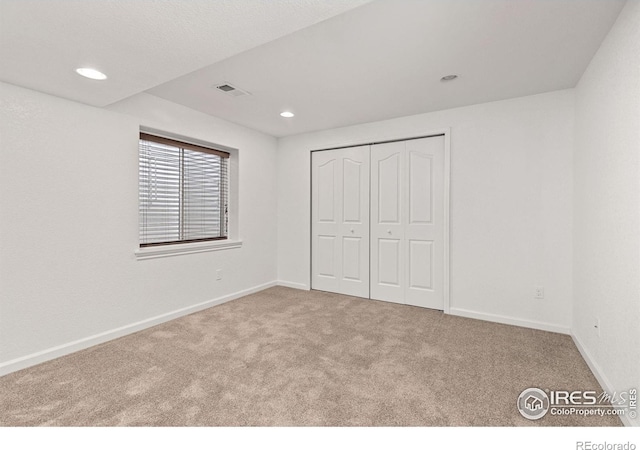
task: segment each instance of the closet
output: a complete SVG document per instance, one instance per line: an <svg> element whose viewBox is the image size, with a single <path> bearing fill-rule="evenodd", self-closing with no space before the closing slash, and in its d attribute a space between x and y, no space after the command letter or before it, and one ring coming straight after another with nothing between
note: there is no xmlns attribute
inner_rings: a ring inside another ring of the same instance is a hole
<svg viewBox="0 0 640 450"><path fill-rule="evenodd" d="M443 310L444 305L445 243L444 135L431 137L312 152L312 265L312 289Z"/></svg>

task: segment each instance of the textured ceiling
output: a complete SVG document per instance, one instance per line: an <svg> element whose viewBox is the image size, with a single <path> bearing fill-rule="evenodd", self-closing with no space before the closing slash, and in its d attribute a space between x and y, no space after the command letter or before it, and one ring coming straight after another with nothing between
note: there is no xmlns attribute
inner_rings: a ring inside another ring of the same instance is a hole
<svg viewBox="0 0 640 450"><path fill-rule="evenodd" d="M365 3L370 0L65 0L0 0L0 80L63 97L98 106L106 105L318 22ZM80 78L73 70L85 66L95 67L110 76L105 83Z"/></svg>
<svg viewBox="0 0 640 450"><path fill-rule="evenodd" d="M620 12L624 1L609 0L378 0L154 88L150 93L276 136L281 136L368 122L574 87ZM210 88L219 81L228 81L254 94L246 97L233 98ZM439 78L452 73L460 75L457 80L443 84ZM282 119L278 113L286 109L296 112L294 119Z"/></svg>
<svg viewBox="0 0 640 450"><path fill-rule="evenodd" d="M0 0L0 80L96 106L105 106L143 91L278 137L574 87L621 10L623 0L375 0L99 0ZM91 66L108 73L109 79L103 82L84 79L73 72L79 66ZM253 95L233 98L211 88L217 82L231 82ZM450 83L439 82L441 76L455 72L460 78ZM287 108L297 114L293 119L283 119L278 114Z"/></svg>

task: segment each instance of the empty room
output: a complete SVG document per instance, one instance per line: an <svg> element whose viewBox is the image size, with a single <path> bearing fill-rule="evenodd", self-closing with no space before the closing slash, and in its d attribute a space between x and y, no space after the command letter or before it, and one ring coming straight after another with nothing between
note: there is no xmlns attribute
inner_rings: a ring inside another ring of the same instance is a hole
<svg viewBox="0 0 640 450"><path fill-rule="evenodd" d="M636 0L236 0L152 0L40 1L0 0L0 424L4 427L431 427L637 427L637 390L640 385L640 2Z"/></svg>

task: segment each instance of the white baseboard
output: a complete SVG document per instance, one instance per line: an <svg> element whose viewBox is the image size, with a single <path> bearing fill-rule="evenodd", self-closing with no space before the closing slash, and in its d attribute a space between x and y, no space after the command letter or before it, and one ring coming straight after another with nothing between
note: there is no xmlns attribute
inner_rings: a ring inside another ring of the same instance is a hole
<svg viewBox="0 0 640 450"><path fill-rule="evenodd" d="M31 354L5 362L0 364L0 376L4 375L38 364L84 349L154 326L174 319L218 305L278 285L274 281L243 290L238 292L183 308L97 334Z"/></svg>
<svg viewBox="0 0 640 450"><path fill-rule="evenodd" d="M570 335L570 328L559 325L522 319L511 317L468 310L460 308L451 307L448 314L464 317L499 323L523 327Z"/></svg>
<svg viewBox="0 0 640 450"><path fill-rule="evenodd" d="M288 287L291 288L303 290L310 290L310 288L308 285L301 283L286 281L282 280L278 280L277 283L278 286Z"/></svg>
<svg viewBox="0 0 640 450"><path fill-rule="evenodd" d="M578 336L571 332L571 336L580 353L594 375L599 384L605 391L610 392L616 391L600 367L595 361ZM640 426L640 418L632 419L624 415L619 417L625 426L633 426L637 427Z"/></svg>

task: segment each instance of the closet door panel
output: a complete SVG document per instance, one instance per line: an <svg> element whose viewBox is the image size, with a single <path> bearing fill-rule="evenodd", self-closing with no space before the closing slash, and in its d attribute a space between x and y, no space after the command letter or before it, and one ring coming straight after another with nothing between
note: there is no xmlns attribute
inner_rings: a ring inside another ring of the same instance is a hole
<svg viewBox="0 0 640 450"><path fill-rule="evenodd" d="M404 231L402 221L403 210L404 142L395 142L386 144L372 145L371 151L371 299L382 300L403 303L404 299L403 289L404 271L403 262L405 258L404 253Z"/></svg>
<svg viewBox="0 0 640 450"><path fill-rule="evenodd" d="M370 185L369 172L370 146L361 146L337 150L340 156L342 170L341 177L341 183L342 209L340 231L342 242L342 270L340 288L341 293L365 298L369 298L369 200L369 189Z"/></svg>
<svg viewBox="0 0 640 450"><path fill-rule="evenodd" d="M433 241L421 240L408 240L408 256L409 267L408 274L409 276L407 285L409 289L425 290L429 290L433 289Z"/></svg>
<svg viewBox="0 0 640 450"><path fill-rule="evenodd" d="M368 298L369 294L369 145L352 148L313 152L312 157L312 288L327 291Z"/></svg>
<svg viewBox="0 0 640 450"><path fill-rule="evenodd" d="M378 283L383 286L397 287L401 287L401 282L400 269L402 261L400 256L401 246L401 241L398 239L392 239L380 238L378 241Z"/></svg>
<svg viewBox="0 0 640 450"><path fill-rule="evenodd" d="M338 151L327 151L323 152L312 153L312 288L334 292L339 292L340 278L342 271L340 253L340 189L340 164Z"/></svg>
<svg viewBox="0 0 640 450"><path fill-rule="evenodd" d="M407 250L404 262L407 268L405 275L405 302L412 305L438 309L444 309L444 222L443 194L444 152L444 140L442 136L406 141L406 165L407 169L406 192L406 212L404 217L406 242L405 246Z"/></svg>

